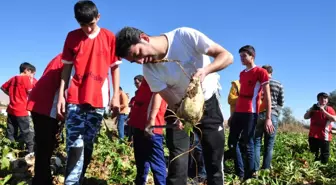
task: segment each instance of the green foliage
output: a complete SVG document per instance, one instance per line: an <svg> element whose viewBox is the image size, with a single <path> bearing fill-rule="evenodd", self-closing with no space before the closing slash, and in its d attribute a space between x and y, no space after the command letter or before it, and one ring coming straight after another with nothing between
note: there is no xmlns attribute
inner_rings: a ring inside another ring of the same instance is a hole
<svg viewBox="0 0 336 185"><path fill-rule="evenodd" d="M274 147L272 166L271 170L261 170L257 173L257 177L246 181L241 184L256 184L260 185L267 184L273 185L280 184L282 185L287 184L297 185L302 184L319 184L330 185L335 184L336 174L335 168L336 166L336 158L334 150L336 147L336 142L333 140L330 147L330 156L328 164L324 165L319 162L314 162L314 155L309 151L307 134L299 133L278 133ZM226 173L225 174L225 185L234 184L240 184L239 179L234 175L233 162L229 161L225 169ZM261 157L261 164L262 162L262 155Z"/></svg>
<svg viewBox="0 0 336 185"><path fill-rule="evenodd" d="M307 134L286 132L278 132L274 148L272 166L272 170L260 170L257 177L241 184L253 184L261 185L265 184L274 185L294 184L292 185L307 184L320 184L329 185L336 184L336 158L335 153L336 143L334 139L331 143L330 150L330 156L328 164L324 165L319 162L314 162L314 155L308 151L308 138ZM101 185L112 184L110 185L132 184L135 178L136 172L133 150L128 144L120 143L117 139L111 140L110 135L108 130L103 127L97 137L92 161L88 168L86 175L89 181L85 184L94 184ZM4 138L4 133L5 119L0 116L0 120L4 120L0 124L0 155L2 158L0 165L2 169L0 175L0 185L4 185L13 184L13 182L19 182L20 185L29 184L30 176L26 179L20 179L16 180L8 165L8 161L3 158L9 153L16 155L16 145L10 144L8 140ZM227 161L225 167L225 185L240 184L239 178L234 175L234 168L233 161ZM148 184L149 185L154 183L150 176ZM64 143L61 147L61 150L65 150ZM168 153L166 146L165 148L165 155ZM63 184L60 182L54 184L58 185ZM58 178L62 174L56 174ZM228 136L227 131L225 136Z"/></svg>

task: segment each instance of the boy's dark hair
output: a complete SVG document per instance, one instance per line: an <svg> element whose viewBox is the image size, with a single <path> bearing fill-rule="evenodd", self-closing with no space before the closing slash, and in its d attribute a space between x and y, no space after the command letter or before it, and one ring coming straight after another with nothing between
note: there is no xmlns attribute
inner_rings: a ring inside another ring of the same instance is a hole
<svg viewBox="0 0 336 185"><path fill-rule="evenodd" d="M249 55L255 57L256 52L255 51L254 47L250 45L246 45L244 46L239 49L239 53L244 52L248 53Z"/></svg>
<svg viewBox="0 0 336 185"><path fill-rule="evenodd" d="M262 68L263 68L269 73L267 74L272 74L273 72L272 66L268 65L263 65Z"/></svg>
<svg viewBox="0 0 336 185"><path fill-rule="evenodd" d="M120 58L125 58L128 54L130 47L133 45L140 43L140 35L145 32L133 27L125 27L119 31L116 36L116 52L117 56L122 57Z"/></svg>
<svg viewBox="0 0 336 185"><path fill-rule="evenodd" d="M79 22L81 24L88 24L92 22L94 18L97 18L99 13L98 14L98 10L96 6L92 1L86 0L80 0L75 4L74 9L75 17L78 23Z"/></svg>
<svg viewBox="0 0 336 185"><path fill-rule="evenodd" d="M143 75L138 75L134 77L134 80L139 80L141 83L144 77L143 76Z"/></svg>
<svg viewBox="0 0 336 185"><path fill-rule="evenodd" d="M121 90L123 90L121 86L120 85L119 90L123 91Z"/></svg>
<svg viewBox="0 0 336 185"><path fill-rule="evenodd" d="M25 62L21 64L19 68L20 72L21 73L22 73L26 70L28 70L32 72L32 73L35 72L36 72L36 70L35 66L34 66L31 64L27 62Z"/></svg>
<svg viewBox="0 0 336 185"><path fill-rule="evenodd" d="M320 97L327 98L330 96L328 94L324 92L320 92L319 94L318 92L317 99L318 101Z"/></svg>

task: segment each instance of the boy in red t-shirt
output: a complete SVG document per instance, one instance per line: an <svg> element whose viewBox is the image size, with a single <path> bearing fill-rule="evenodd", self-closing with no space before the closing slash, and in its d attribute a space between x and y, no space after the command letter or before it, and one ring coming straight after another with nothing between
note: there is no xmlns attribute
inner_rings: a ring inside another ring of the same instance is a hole
<svg viewBox="0 0 336 185"><path fill-rule="evenodd" d="M128 122L131 116L132 108L134 105L135 101L135 97L137 93L138 90L135 91L135 96L133 96L130 100L129 104L130 112L126 120L125 131L126 129L126 134L125 134L128 138L128 142L132 142L133 140L133 136L134 130L132 126L128 124ZM134 77L134 84L137 90L139 88L143 79L143 77L142 75L138 75Z"/></svg>
<svg viewBox="0 0 336 185"><path fill-rule="evenodd" d="M27 102L28 97L29 93L33 87L33 82L34 76L36 69L34 66L29 63L25 62L20 65L20 75L17 75L11 78L5 83L1 87L2 91L9 96L9 104L7 108L7 114L8 112L7 121L7 136L9 140L14 141L18 139L18 131L20 128L20 133L22 136L27 149L29 153L34 153L34 138L33 134L30 130L30 119L28 111L26 110Z"/></svg>
<svg viewBox="0 0 336 185"><path fill-rule="evenodd" d="M311 152L315 153L315 159L316 161L320 160L325 165L328 161L330 153L330 142L332 138L332 122L336 122L336 116L335 111L332 107L328 106L328 94L323 92L322 92L317 95L317 99L318 103L313 105L305 114L304 117L306 119L310 119L309 143L309 145Z"/></svg>
<svg viewBox="0 0 336 185"><path fill-rule="evenodd" d="M57 140L56 136L60 131L60 120L57 116L56 106L57 104L61 75L63 64L61 61L62 54L58 54L56 57L51 60L45 69L41 77L37 82L31 92L28 101L27 106L27 110L31 112L32 119L34 124L35 138L35 166L34 170L35 174L32 181L32 185L39 185L43 184L48 185L52 185L52 179L50 165L50 161L51 157L56 145Z"/></svg>
<svg viewBox="0 0 336 185"><path fill-rule="evenodd" d="M137 169L137 175L135 181L135 185L145 184L146 182L147 176L150 168L153 173L154 179L154 183L157 185L166 185L166 169L164 153L163 146L163 132L162 128L154 128L153 133L151 131L151 126L161 125L165 125L164 117L167 106L167 104L161 97L158 93L152 93L148 84L145 79L143 79L135 97L134 103L128 124L134 128L134 143L133 141L134 149L134 153Z"/></svg>
<svg viewBox="0 0 336 185"><path fill-rule="evenodd" d="M107 29L101 28L96 24L100 18L96 5L91 1L84 0L76 3L74 7L74 11L75 17L81 28L73 31L69 32L65 41L62 56L63 68L57 110L58 114L62 116L67 112L65 123L67 136L66 140L67 154L68 154L65 178L65 184L81 184L87 167L91 159L95 137L99 131L105 108L109 103L109 86L108 73L110 68L111 70L113 88L112 107L113 112L119 112L119 69L118 65L121 63L115 55L115 35ZM65 92L66 86L68 90Z"/></svg>
<svg viewBox="0 0 336 185"><path fill-rule="evenodd" d="M239 94L235 109L235 111L232 116L231 121L229 140L230 146L235 152L235 171L237 176L242 180L251 178L254 171L254 134L258 116L258 103L260 99L260 92L263 88L264 93L265 92L266 112L265 128L268 133L272 133L274 129L271 120L271 105L269 81L269 77L267 71L264 69L255 65L254 61L255 57L255 50L252 46L248 45L240 48L239 52L242 64L247 67L240 73L240 77L239 81L241 85ZM240 136L244 142L243 146L246 148L246 159L244 163L239 145L238 144L239 140Z"/></svg>

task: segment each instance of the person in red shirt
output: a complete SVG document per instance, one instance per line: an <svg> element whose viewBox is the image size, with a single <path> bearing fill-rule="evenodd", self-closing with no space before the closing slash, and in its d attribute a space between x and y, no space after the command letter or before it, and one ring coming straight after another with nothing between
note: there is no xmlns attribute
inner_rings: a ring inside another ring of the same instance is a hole
<svg viewBox="0 0 336 185"><path fill-rule="evenodd" d="M20 71L20 75L17 75L11 78L1 86L2 91L9 96L9 104L7 108L7 114L8 112L7 121L7 138L13 142L18 140L18 131L20 128L20 132L29 154L34 152L34 136L30 129L30 119L28 111L26 109L28 96L33 87L33 82L34 76L36 69L32 64L25 62L19 66Z"/></svg>
<svg viewBox="0 0 336 185"><path fill-rule="evenodd" d="M62 54L58 54L56 57L51 60L45 69L40 79L36 83L30 94L27 104L27 110L31 112L32 119L34 124L35 142L35 161L34 170L35 174L32 181L32 185L38 185L43 184L48 185L52 185L52 179L50 165L50 161L51 157L56 145L57 140L56 136L60 131L60 124L61 120L57 116L56 108L58 97L61 75L63 64L61 61Z"/></svg>
<svg viewBox="0 0 336 185"><path fill-rule="evenodd" d="M109 69L111 69L112 82L113 86L112 108L113 112L119 112L119 65L121 62L115 55L115 36L112 32L97 25L100 15L96 6L92 1L83 0L77 2L74 6L74 11L75 17L81 28L69 32L66 38L63 49L62 58L64 65L61 80L57 107L57 111L60 116L66 116L65 124L67 132L66 143L68 157L65 175L65 185L72 184L81 184L87 167L90 162L93 150L93 146L95 138L100 128L106 106L109 104L109 82L108 77Z"/></svg>
<svg viewBox="0 0 336 185"><path fill-rule="evenodd" d="M328 161L330 153L330 142L332 139L332 122L336 122L336 116L335 111L332 107L328 106L328 95L329 94L322 92L317 95L317 103L315 104L305 113L304 118L306 119L310 119L309 141L309 145L311 152L315 153L315 161L321 161L321 163L326 164Z"/></svg>
<svg viewBox="0 0 336 185"><path fill-rule="evenodd" d="M167 104L161 97L158 93L152 93L148 84L145 79L143 79L135 97L134 104L132 107L132 112L130 116L129 124L134 128L134 144L133 142L134 149L134 153L137 169L137 173L135 181L135 185L141 185L146 183L147 176L150 168L153 173L154 179L154 183L157 185L166 185L166 167L163 146L163 132L162 128L154 128L153 132L150 131L152 126L160 125L164 125L165 123L164 117L167 106Z"/></svg>
<svg viewBox="0 0 336 185"><path fill-rule="evenodd" d="M271 120L271 105L269 81L269 77L267 71L260 67L256 66L254 62L255 58L255 50L253 46L247 45L240 48L239 52L242 64L247 67L240 74L239 82L241 83L240 91L234 112L231 119L230 133L229 138L230 148L233 148L235 155L235 173L242 180L251 178L254 171L254 134L258 116L258 104L260 97L260 91L263 90L266 104L265 128L268 133L272 133L274 129ZM244 163L239 146L237 145L241 136L244 142L242 146L246 149L246 159Z"/></svg>
<svg viewBox="0 0 336 185"><path fill-rule="evenodd" d="M130 112L127 119L126 120L125 128L126 132L125 134L128 138L128 142L132 142L133 140L133 136L134 130L132 126L128 124L129 119L130 119L132 108L134 105L135 101L135 97L137 93L138 90L135 91L135 96L131 98L129 104ZM143 77L142 75L138 75L134 77L134 84L137 90L139 88L143 79Z"/></svg>

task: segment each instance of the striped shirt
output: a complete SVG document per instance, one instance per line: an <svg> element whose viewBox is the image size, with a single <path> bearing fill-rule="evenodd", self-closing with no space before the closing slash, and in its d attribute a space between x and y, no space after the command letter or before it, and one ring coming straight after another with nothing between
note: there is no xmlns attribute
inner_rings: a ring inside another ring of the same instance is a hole
<svg viewBox="0 0 336 185"><path fill-rule="evenodd" d="M282 84L280 82L273 79L270 79L269 83L270 85L271 103L272 111L271 113L277 116L281 115L280 114L281 108L283 107L284 103L284 92ZM266 101L262 101L260 105L260 113L265 112L266 112ZM263 92L260 94L263 96ZM262 96L262 100L264 100L264 99Z"/></svg>
<svg viewBox="0 0 336 185"><path fill-rule="evenodd" d="M284 102L284 92L282 84L278 81L271 78L269 83L270 85L271 100L272 106L272 114L279 116L282 106L283 108Z"/></svg>

